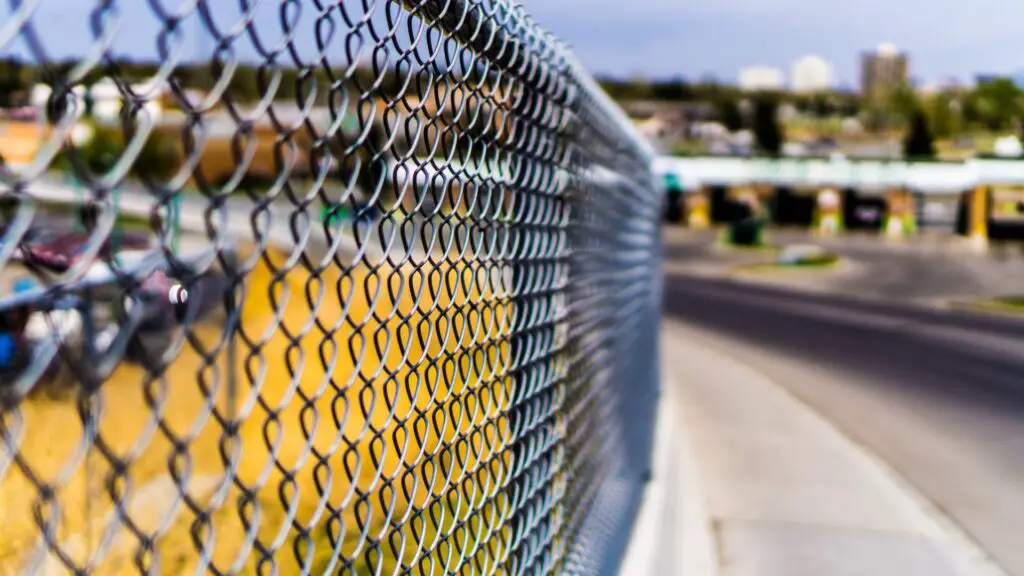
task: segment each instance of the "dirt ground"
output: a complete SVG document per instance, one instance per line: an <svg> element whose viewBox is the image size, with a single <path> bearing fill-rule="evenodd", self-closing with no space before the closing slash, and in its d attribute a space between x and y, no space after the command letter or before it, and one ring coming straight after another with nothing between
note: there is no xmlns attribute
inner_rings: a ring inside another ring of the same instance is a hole
<svg viewBox="0 0 1024 576"><path fill-rule="evenodd" d="M137 573L135 561L165 574L194 573L207 559L221 571L254 573L260 556L273 557L284 574L303 564L314 573L335 572L337 555L360 556L365 563L392 567L398 558L412 558L438 531L448 531L480 505L496 506L508 462L501 454L510 436L506 413L513 393L508 373L510 314L506 297L473 266L449 267L426 274L407 269L370 271L362 267L343 275L334 264L316 275L277 252L249 273L236 359L230 367L222 327L212 322L196 326L160 376L154 377L138 366L123 363L95 395L64 398L33 397L1 419L8 443L16 447L16 459L0 451L0 574L15 574L33 566L45 574L68 574L63 562L92 563L97 574ZM366 554L362 543L387 536L386 520L410 511L409 502L447 509L438 519L421 518L382 544L383 555ZM500 515L492 511L467 524L497 540L485 518L496 524ZM39 524L45 524L64 557L46 551ZM460 507L436 503L455 486L461 486ZM135 556L147 539L153 551ZM229 368L234 370L236 386L229 392ZM234 436L225 425L227 421L239 422ZM308 540L292 538L308 528ZM375 566L361 565L358 572L372 572Z"/></svg>

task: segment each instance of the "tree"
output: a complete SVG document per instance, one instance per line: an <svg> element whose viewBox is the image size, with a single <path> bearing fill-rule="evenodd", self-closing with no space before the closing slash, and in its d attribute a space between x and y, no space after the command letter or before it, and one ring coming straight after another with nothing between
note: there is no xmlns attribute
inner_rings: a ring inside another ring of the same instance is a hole
<svg viewBox="0 0 1024 576"><path fill-rule="evenodd" d="M921 104L916 94L911 86L904 84L894 90L890 95L888 101L889 110L892 116L892 120L899 124L906 124L912 122L921 109Z"/></svg>
<svg viewBox="0 0 1024 576"><path fill-rule="evenodd" d="M939 94L930 99L927 105L927 111L929 122L933 135L937 138L948 138L954 136L957 130L957 117L956 104L950 96L945 94Z"/></svg>
<svg viewBox="0 0 1024 576"><path fill-rule="evenodd" d="M763 152L773 155L780 155L784 138L778 117L778 103L769 99L759 99L754 105L754 136L759 147Z"/></svg>
<svg viewBox="0 0 1024 576"><path fill-rule="evenodd" d="M148 136L132 168L133 173L144 178L153 178L159 180L166 180L172 177L181 167L183 160L181 151L170 134L159 129L155 129Z"/></svg>
<svg viewBox="0 0 1024 576"><path fill-rule="evenodd" d="M990 130L1005 130L1011 127L1015 118L1020 118L1024 109L1024 95L1012 80L1007 78L1000 78L979 83L975 90L968 95L964 103L964 117L966 121L979 123Z"/></svg>
<svg viewBox="0 0 1024 576"><path fill-rule="evenodd" d="M611 97L617 100L641 100L650 97L651 93L651 88L648 83L640 79L622 80L604 78L598 80L604 90L606 90Z"/></svg>
<svg viewBox="0 0 1024 576"><path fill-rule="evenodd" d="M25 80L22 68L22 63L17 60L9 58L0 59L0 107L12 107L17 103L19 96L23 97L29 87Z"/></svg>
<svg viewBox="0 0 1024 576"><path fill-rule="evenodd" d="M739 104L734 98L720 98L714 102L718 121L731 131L739 130L743 128L743 119Z"/></svg>
<svg viewBox="0 0 1024 576"><path fill-rule="evenodd" d="M246 104L258 101L262 96L260 85L260 73L259 69L250 65L240 64L235 68L229 85L227 91L228 95L238 103Z"/></svg>
<svg viewBox="0 0 1024 576"><path fill-rule="evenodd" d="M686 82L681 79L676 79L672 80L656 82L651 85L651 93L652 97L659 100L672 101L688 101L693 99L694 91Z"/></svg>
<svg viewBox="0 0 1024 576"><path fill-rule="evenodd" d="M122 157L126 149L126 141L124 133L119 129L108 126L93 126L93 136L80 145L67 148L61 152L54 164L56 168L64 170L78 170L83 168L93 175L103 175L110 171ZM182 163L182 153L167 133L155 129L147 138L130 169L132 174L139 177L166 180L176 173Z"/></svg>
<svg viewBox="0 0 1024 576"><path fill-rule="evenodd" d="M836 106L831 94L819 92L812 95L810 102L810 111L813 116L819 119L831 116L836 113Z"/></svg>
<svg viewBox="0 0 1024 576"><path fill-rule="evenodd" d="M110 171L121 157L125 148L123 136L120 131L107 127L96 127L91 138L77 148L79 157L89 172L96 175L101 175Z"/></svg>
<svg viewBox="0 0 1024 576"><path fill-rule="evenodd" d="M904 156L908 159L933 159L936 155L936 151L932 134L928 124L927 118L923 111L919 110L914 114L909 133L904 142Z"/></svg>

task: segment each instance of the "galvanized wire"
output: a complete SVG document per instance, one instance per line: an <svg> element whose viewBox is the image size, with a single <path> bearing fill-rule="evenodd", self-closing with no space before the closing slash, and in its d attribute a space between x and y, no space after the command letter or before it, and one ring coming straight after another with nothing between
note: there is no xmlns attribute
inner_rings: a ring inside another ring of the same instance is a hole
<svg viewBox="0 0 1024 576"><path fill-rule="evenodd" d="M615 572L647 473L658 378L657 334L660 303L659 195L651 171L651 150L568 50L509 0L324 0L137 2L97 1L85 7L56 0L11 0L0 12L0 201L0 526L0 573L590 574Z"/></svg>

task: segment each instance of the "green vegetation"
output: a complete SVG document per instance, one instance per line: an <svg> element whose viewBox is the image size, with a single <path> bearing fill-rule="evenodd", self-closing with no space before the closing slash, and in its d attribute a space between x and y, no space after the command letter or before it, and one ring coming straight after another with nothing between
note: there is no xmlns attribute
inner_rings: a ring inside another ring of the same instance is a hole
<svg viewBox="0 0 1024 576"><path fill-rule="evenodd" d="M1024 296L1016 296L1012 297L1006 297L995 299L1000 303L1006 305L1021 308L1024 312Z"/></svg>
<svg viewBox="0 0 1024 576"><path fill-rule="evenodd" d="M781 263L776 265L785 268L818 268L831 266L839 262L839 258L837 254L826 252L818 254L810 255L791 263Z"/></svg>
<svg viewBox="0 0 1024 576"><path fill-rule="evenodd" d="M333 97L336 105L341 94L331 94L332 78L340 78L346 74L342 68L328 71L320 67L301 68L284 66L270 68L241 63L235 68L225 93L235 103L254 103L271 91L275 100L295 102L297 97L312 94L319 105L326 105ZM53 61L44 66L7 57L0 59L0 108L27 105L32 85L40 83L56 86L78 64L76 60ZM160 67L160 62L122 60L95 67L80 83L88 88L104 78L118 78L130 83L139 83L154 77ZM210 91L226 72L221 64L211 62L200 64L178 64L171 78L172 84L182 90ZM380 74L362 66L351 75L356 90L365 91L376 85L382 93L396 93L405 83L393 69ZM55 100L59 100L61 94L55 94Z"/></svg>
<svg viewBox="0 0 1024 576"><path fill-rule="evenodd" d="M92 137L78 145L67 145L54 161L53 167L62 171L72 171L80 176L86 173L96 176L100 176L112 170L123 155L134 134L113 127L94 124L90 126L93 132ZM160 180L167 180L180 169L183 159L180 149L169 133L159 130L154 130L148 135L130 169L132 175L143 179L150 178Z"/></svg>
<svg viewBox="0 0 1024 576"><path fill-rule="evenodd" d="M772 99L762 98L757 100L754 106L754 123L753 130L758 147L765 153L774 156L781 154L784 137L778 118L778 103Z"/></svg>
<svg viewBox="0 0 1024 576"><path fill-rule="evenodd" d="M779 273L830 269L839 263L840 259L838 255L826 252L819 254L811 255L794 262L767 262L741 266L735 269L736 274L769 274L774 272Z"/></svg>
<svg viewBox="0 0 1024 576"><path fill-rule="evenodd" d="M950 88L931 93L923 93L907 85L870 99L851 91L832 91L809 94L769 92L753 94L709 80L690 82L680 79L653 81L604 79L600 83L618 101L651 101L706 105L711 117L733 131L750 125L743 113L744 100L767 109L773 102L778 110L784 105L792 108L796 115L785 118L785 127L804 137L838 137L843 119L858 118L870 135L890 137L900 133L921 133L922 123L934 139L947 140L970 136L975 140L975 148L983 149L988 135L995 133L1021 132L1024 128L1024 90L1007 77L980 81L974 88ZM758 138L758 144L765 151L772 151L774 138L769 132ZM939 146L939 150L946 153L949 146ZM762 123L761 133L769 124Z"/></svg>
<svg viewBox="0 0 1024 576"><path fill-rule="evenodd" d="M914 113L909 133L904 142L903 146L904 156L909 159L918 160L931 160L936 158L936 148L928 121L923 111L919 110Z"/></svg>
<svg viewBox="0 0 1024 576"><path fill-rule="evenodd" d="M1024 315L1024 296L1007 296L988 299L980 299L956 302L952 302L952 307L966 310L996 314L1020 315Z"/></svg>

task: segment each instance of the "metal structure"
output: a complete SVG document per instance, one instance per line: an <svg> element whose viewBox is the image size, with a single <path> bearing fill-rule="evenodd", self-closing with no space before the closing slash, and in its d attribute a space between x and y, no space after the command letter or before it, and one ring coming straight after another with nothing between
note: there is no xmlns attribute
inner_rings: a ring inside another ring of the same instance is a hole
<svg viewBox="0 0 1024 576"><path fill-rule="evenodd" d="M647 474L658 378L657 330L660 309L659 194L651 150L570 53L509 0L193 0L177 3L96 1L88 10L59 0L13 0L0 12L5 130L36 135L19 145L32 152L0 169L0 365L0 573L604 574L616 571Z"/></svg>

